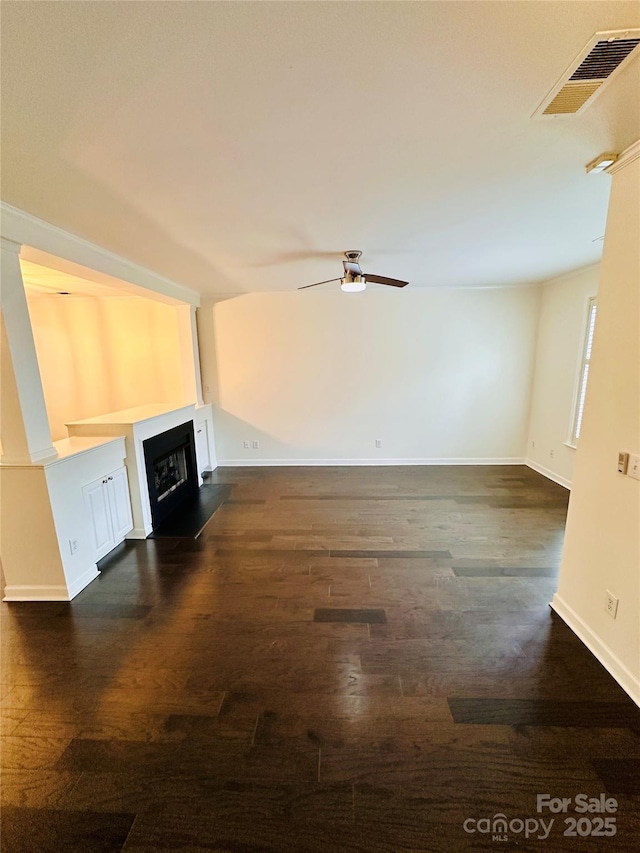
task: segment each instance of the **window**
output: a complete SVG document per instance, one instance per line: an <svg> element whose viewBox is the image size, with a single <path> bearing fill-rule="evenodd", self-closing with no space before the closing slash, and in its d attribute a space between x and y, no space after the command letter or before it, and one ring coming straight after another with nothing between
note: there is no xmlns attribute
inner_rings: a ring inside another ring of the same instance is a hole
<svg viewBox="0 0 640 853"><path fill-rule="evenodd" d="M576 445L580 435L589 373L597 308L596 297L589 299L584 349L580 369L571 438L571 444Z"/></svg>

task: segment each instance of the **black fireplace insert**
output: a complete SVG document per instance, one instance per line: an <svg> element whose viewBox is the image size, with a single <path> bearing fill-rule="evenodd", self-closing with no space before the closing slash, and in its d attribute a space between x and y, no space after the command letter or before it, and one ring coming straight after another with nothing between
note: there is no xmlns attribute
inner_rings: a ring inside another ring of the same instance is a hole
<svg viewBox="0 0 640 853"><path fill-rule="evenodd" d="M143 441L143 445L152 519L152 525L154 530L170 515L187 500L198 493L198 484L193 423L190 421Z"/></svg>

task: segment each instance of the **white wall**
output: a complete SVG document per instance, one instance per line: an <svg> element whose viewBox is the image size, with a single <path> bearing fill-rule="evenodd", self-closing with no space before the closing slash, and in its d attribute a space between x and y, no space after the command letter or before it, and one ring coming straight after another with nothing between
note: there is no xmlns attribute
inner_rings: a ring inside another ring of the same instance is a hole
<svg viewBox="0 0 640 853"><path fill-rule="evenodd" d="M5 601L70 600L98 575L89 511L83 499L82 487L120 467L125 456L124 437L81 452L82 441L62 451L68 455L39 464L0 467L0 491L4 499L0 519L0 537L4 575L6 582ZM77 550L71 554L70 541L76 539Z"/></svg>
<svg viewBox="0 0 640 853"><path fill-rule="evenodd" d="M180 404L184 401L183 370L177 308L151 300L136 298L91 298L56 296L27 299L51 432L54 441L68 437L65 423L142 405L163 402Z"/></svg>
<svg viewBox="0 0 640 853"><path fill-rule="evenodd" d="M640 253L637 246L640 229L640 146L635 146L638 158L614 170L601 271L597 319L581 437L578 445L558 590L553 605L640 705L640 482L617 473L617 456L620 449L640 454ZM619 598L618 616L614 621L605 611L605 597L607 589Z"/></svg>
<svg viewBox="0 0 640 853"><path fill-rule="evenodd" d="M538 329L527 455L529 464L537 470L566 486L571 484L576 450L566 445L571 433L575 397L583 349L589 298L597 294L600 265L580 269L543 285Z"/></svg>
<svg viewBox="0 0 640 853"><path fill-rule="evenodd" d="M18 467L6 467L2 465L0 469L0 493L2 500L0 516L0 542L4 579L7 585L1 592L12 594L17 587L27 597L33 597L37 600L65 600L67 589L63 562L59 546L44 468L37 465Z"/></svg>
<svg viewBox="0 0 640 853"><path fill-rule="evenodd" d="M215 429L219 464L374 461L469 460L522 460L525 453L539 294L538 287L485 290L369 290L363 294L345 294L339 291L252 294L223 301L199 310L203 380L215 405ZM260 441L259 449L244 450L243 441ZM382 440L382 448L375 449L375 439Z"/></svg>

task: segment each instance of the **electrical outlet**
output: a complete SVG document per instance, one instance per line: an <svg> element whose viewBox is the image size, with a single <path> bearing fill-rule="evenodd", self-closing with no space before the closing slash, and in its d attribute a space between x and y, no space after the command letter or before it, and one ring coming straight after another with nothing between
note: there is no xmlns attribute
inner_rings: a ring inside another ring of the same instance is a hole
<svg viewBox="0 0 640 853"><path fill-rule="evenodd" d="M69 546L71 555L75 554L78 550L78 540L76 539L70 539L69 542Z"/></svg>
<svg viewBox="0 0 640 853"><path fill-rule="evenodd" d="M552 458L553 460L554 456L554 451L552 448L549 453L551 459Z"/></svg>
<svg viewBox="0 0 640 853"><path fill-rule="evenodd" d="M612 619L616 619L619 599L607 590L606 593L606 599L605 608L608 613Z"/></svg>
<svg viewBox="0 0 640 853"><path fill-rule="evenodd" d="M532 449L535 448L535 441L533 440L532 439L531 444Z"/></svg>
<svg viewBox="0 0 640 853"><path fill-rule="evenodd" d="M630 454L627 473L629 477L634 478L632 479L640 480L640 455Z"/></svg>
<svg viewBox="0 0 640 853"><path fill-rule="evenodd" d="M375 442L375 447L377 448L381 448L382 446L382 442L380 439L376 439Z"/></svg>
<svg viewBox="0 0 640 853"><path fill-rule="evenodd" d="M259 449L259 441L255 440L253 440L252 443L252 448L255 449Z"/></svg>
<svg viewBox="0 0 640 853"><path fill-rule="evenodd" d="M243 444L244 449L250 449L251 445L249 441L244 441Z"/></svg>

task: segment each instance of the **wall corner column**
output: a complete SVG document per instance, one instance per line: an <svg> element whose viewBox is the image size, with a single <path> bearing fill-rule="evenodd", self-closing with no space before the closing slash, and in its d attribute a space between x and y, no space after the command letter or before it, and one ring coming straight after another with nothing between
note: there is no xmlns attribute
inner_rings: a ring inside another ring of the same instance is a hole
<svg viewBox="0 0 640 853"><path fill-rule="evenodd" d="M196 306L192 304L181 306L178 310L178 321L182 368L183 392L185 401L194 402L198 405L203 405L201 372L196 319Z"/></svg>
<svg viewBox="0 0 640 853"><path fill-rule="evenodd" d="M618 471L617 461L619 452L640 453L640 254L637 241L640 230L640 140L629 147L607 171L613 175L603 249L597 313L582 424L577 450L558 587L552 606L640 707L640 537L637 532L640 515L640 482ZM613 594L621 602L614 619L606 612L606 595Z"/></svg>
<svg viewBox="0 0 640 853"><path fill-rule="evenodd" d="M0 292L1 320L0 324L1 344L0 364L1 374L0 420L2 448L2 462L8 464L27 464L37 462L57 455L53 446L32 329L22 277L19 258L21 244L0 237L0 257L1 285Z"/></svg>

